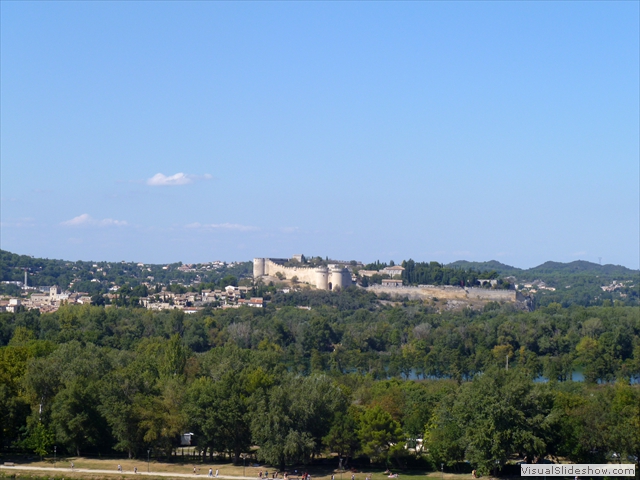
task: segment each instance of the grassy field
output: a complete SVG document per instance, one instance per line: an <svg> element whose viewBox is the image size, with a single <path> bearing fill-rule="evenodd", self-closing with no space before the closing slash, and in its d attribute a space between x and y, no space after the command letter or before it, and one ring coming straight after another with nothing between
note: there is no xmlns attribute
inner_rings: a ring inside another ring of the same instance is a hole
<svg viewBox="0 0 640 480"><path fill-rule="evenodd" d="M25 479L30 477L35 478L90 478L94 480L100 479L131 478L130 475L121 475L116 468L120 464L124 473L132 473L136 466L139 473L156 472L165 474L160 478L170 478L165 475L172 473L180 475L193 475L193 470L195 466L197 477L206 477L210 468L219 471L219 476L258 478L260 472L268 471L270 479L274 469L269 466L251 467L236 466L230 463L187 463L169 463L151 460L148 466L145 459L101 459L78 457L66 457L58 460L55 464L56 471L38 471L38 467L53 468L54 464L53 459L25 461L16 460L15 465L22 467L34 467L31 475L24 470L13 470L6 468L0 469L0 477L11 475ZM351 480L351 472L347 471L341 474L333 470L331 466L316 465L309 467L294 467L289 470L289 476L290 480L296 480L295 468L300 473L304 470L310 474L313 480L329 480L334 473L336 480ZM416 470L400 471L391 469L394 473L398 471L400 479L415 480L419 478L446 479L454 479L471 478L471 474L458 474L435 472L428 472ZM355 480L364 480L367 475L373 480L388 480L388 475L384 473L384 468L359 469L355 474ZM94 470L101 470L104 472L74 472L69 469L72 461L75 469Z"/></svg>

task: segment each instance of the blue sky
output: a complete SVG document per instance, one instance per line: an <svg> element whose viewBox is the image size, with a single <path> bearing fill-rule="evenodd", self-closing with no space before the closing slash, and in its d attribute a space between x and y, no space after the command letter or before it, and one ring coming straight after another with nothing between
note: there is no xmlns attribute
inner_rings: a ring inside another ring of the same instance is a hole
<svg viewBox="0 0 640 480"><path fill-rule="evenodd" d="M639 2L14 2L2 1L1 7L1 247L13 252L51 258L153 262L235 260L300 253L366 261L413 258L420 261L495 260L525 268L551 260L566 262L581 259L638 268L640 260L640 150Z"/></svg>

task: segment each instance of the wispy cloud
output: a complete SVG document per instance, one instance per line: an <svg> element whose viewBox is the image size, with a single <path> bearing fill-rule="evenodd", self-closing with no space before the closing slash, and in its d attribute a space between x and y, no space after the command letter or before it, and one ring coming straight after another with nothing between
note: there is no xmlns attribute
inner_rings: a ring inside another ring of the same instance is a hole
<svg viewBox="0 0 640 480"><path fill-rule="evenodd" d="M107 218L101 220L95 219L88 214L85 213L66 221L60 223L60 225L73 227L78 226L97 226L101 227L118 226L127 226L127 221L118 220Z"/></svg>
<svg viewBox="0 0 640 480"><path fill-rule="evenodd" d="M0 227L31 227L36 226L35 219L31 217L22 217L9 222L0 222Z"/></svg>
<svg viewBox="0 0 640 480"><path fill-rule="evenodd" d="M202 176L187 174L180 172L173 175L167 176L161 173L157 173L146 181L147 185L154 186L177 186L191 184L198 180L209 180L213 178L209 173Z"/></svg>
<svg viewBox="0 0 640 480"><path fill-rule="evenodd" d="M197 222L186 225L186 228L197 229L220 229L224 230L247 231L255 231L260 229L257 227L231 223L211 224L203 224Z"/></svg>

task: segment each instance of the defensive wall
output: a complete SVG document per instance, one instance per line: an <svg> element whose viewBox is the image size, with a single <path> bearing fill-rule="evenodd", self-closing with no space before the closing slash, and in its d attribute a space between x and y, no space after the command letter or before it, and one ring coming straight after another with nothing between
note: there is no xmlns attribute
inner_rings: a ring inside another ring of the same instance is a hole
<svg viewBox="0 0 640 480"><path fill-rule="evenodd" d="M495 290L472 287L440 286L429 285L409 286L400 286L396 287L377 285L368 286L366 289L377 294L382 293L386 293L390 295L396 295L413 299L430 299L434 297L439 299L476 300L504 302L514 302L518 301L516 290Z"/></svg>
<svg viewBox="0 0 640 480"><path fill-rule="evenodd" d="M253 268L254 281L263 276L276 277L278 272L283 275L285 279L291 280L295 275L299 282L312 285L319 289L326 290L332 290L336 288L344 288L352 284L350 272L345 268L338 265L331 265L328 267L319 267L315 268L305 267L288 267L279 263L284 263L282 259L255 258Z"/></svg>

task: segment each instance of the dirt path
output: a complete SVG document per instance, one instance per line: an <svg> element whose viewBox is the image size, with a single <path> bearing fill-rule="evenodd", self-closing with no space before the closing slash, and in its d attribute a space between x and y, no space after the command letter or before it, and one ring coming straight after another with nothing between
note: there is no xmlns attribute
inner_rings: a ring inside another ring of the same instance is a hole
<svg viewBox="0 0 640 480"><path fill-rule="evenodd" d="M71 468L38 467L34 466L26 466L22 465L8 466L0 465L0 470L7 472L12 471L27 471L44 472L69 473L75 475L81 473L107 475L116 475L121 476L125 475L136 476L149 476L173 478L215 478L217 477L208 477L208 473L202 474L185 474L170 472L153 472L139 471L135 473L132 471L118 471L101 469ZM226 475L219 475L217 478L221 479L240 480L255 480L255 477L232 476Z"/></svg>

